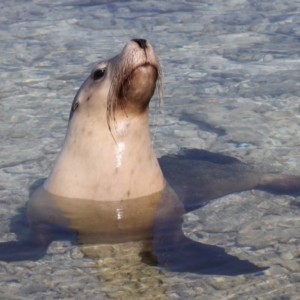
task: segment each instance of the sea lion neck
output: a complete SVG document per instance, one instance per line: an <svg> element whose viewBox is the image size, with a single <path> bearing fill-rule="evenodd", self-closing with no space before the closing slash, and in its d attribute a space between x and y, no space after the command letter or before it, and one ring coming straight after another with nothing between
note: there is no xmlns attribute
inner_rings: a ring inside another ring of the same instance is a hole
<svg viewBox="0 0 300 300"><path fill-rule="evenodd" d="M61 152L50 175L45 184L45 188L52 193L58 195L73 198L78 198L108 201L114 201L134 198L148 195L161 190L164 188L165 182L156 158L152 145L148 122L148 118L137 116L135 118L125 119L111 126L111 130L108 129L106 122L102 125L102 130L98 130L101 124L94 126L94 130L88 127L85 129L79 126L70 126Z"/></svg>

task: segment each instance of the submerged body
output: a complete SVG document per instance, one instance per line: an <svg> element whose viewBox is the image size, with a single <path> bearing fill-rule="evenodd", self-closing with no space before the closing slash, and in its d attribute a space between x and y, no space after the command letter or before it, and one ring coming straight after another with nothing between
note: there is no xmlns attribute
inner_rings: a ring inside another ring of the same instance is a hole
<svg viewBox="0 0 300 300"><path fill-rule="evenodd" d="M148 196L120 201L104 201L85 199L74 199L51 194L45 190L43 186L39 187L32 195L27 207L27 217L35 233L34 239L39 243L44 252L53 239L72 238L79 246L81 251L87 256L94 259L99 267L99 273L101 277L106 277L111 272L118 272L118 278L126 280L128 272L135 274L135 270L142 274L147 267L146 265L161 267L169 271L188 272L203 274L236 275L257 272L265 270L247 261L240 260L236 257L227 254L224 249L215 246L202 244L188 239L182 231L183 216L186 210L184 206L170 186L166 185L163 191ZM161 281L165 276L162 272L159 277ZM110 262L108 267L106 261ZM126 270L122 274L122 269Z"/></svg>

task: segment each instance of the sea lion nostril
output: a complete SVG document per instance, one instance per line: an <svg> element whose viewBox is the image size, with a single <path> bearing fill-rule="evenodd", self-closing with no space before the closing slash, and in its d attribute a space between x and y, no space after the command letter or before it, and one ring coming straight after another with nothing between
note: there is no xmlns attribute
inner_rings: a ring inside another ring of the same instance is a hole
<svg viewBox="0 0 300 300"><path fill-rule="evenodd" d="M143 49L147 48L146 47L146 42L148 42L144 39L135 39L131 40L134 41Z"/></svg>

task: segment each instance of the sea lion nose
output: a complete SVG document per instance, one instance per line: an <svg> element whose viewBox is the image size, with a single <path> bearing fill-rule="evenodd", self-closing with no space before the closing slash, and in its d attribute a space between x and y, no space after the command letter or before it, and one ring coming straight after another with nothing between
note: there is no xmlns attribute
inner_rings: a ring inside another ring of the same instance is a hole
<svg viewBox="0 0 300 300"><path fill-rule="evenodd" d="M146 42L148 42L144 39L132 39L132 41L134 41L143 49L147 48L146 47Z"/></svg>

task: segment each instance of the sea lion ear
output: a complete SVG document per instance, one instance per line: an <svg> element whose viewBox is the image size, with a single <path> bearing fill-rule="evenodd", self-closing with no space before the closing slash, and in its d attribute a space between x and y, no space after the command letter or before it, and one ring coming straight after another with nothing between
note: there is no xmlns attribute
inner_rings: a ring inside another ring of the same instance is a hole
<svg viewBox="0 0 300 300"><path fill-rule="evenodd" d="M82 89L79 89L75 96L73 101L71 107L69 118L69 123L75 111L79 106L79 102L78 97L79 91Z"/></svg>
<svg viewBox="0 0 300 300"><path fill-rule="evenodd" d="M73 112L77 109L79 105L79 101L77 99L73 104L71 108L72 113Z"/></svg>

